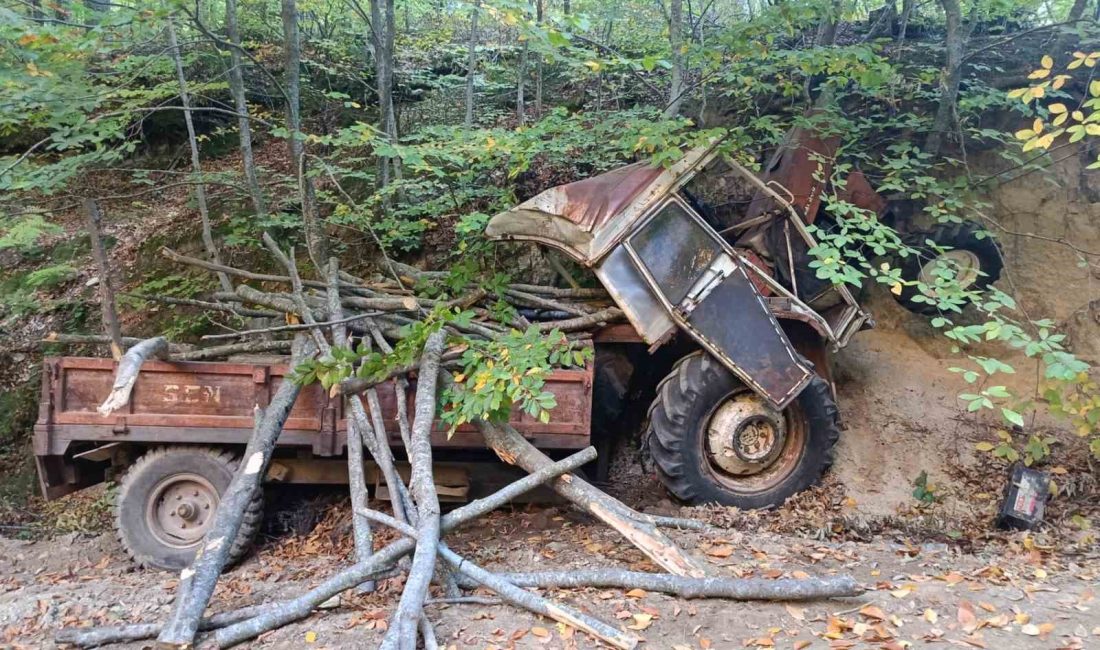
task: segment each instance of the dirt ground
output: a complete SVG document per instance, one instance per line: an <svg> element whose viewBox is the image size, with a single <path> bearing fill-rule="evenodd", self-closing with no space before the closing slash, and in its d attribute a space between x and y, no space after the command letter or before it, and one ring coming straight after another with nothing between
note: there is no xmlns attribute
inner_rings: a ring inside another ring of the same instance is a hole
<svg viewBox="0 0 1100 650"><path fill-rule="evenodd" d="M908 648L936 644L977 648L1036 650L1100 647L1100 561L1093 555L1055 555L1026 541L1024 534L1010 535L976 553L961 553L952 545L936 543L915 544L898 535L880 536L868 542L826 542L765 532L724 531L705 533L672 532L677 541L708 562L719 575L774 578L845 573L855 576L869 591L860 597L794 604L683 600L659 594L596 589L554 592L547 595L632 630L652 648ZM0 647L51 648L51 636L61 627L164 619L170 608L175 575L132 569L111 534L90 537L73 536L40 542L0 541ZM654 571L641 554L610 530L556 506L534 506L495 514L455 534L453 549L492 569L535 570L556 567L618 567ZM311 533L272 540L222 580L211 609L218 611L298 594L348 563L347 526L335 509ZM598 648L593 639L508 606L454 604L427 607L442 645L457 648ZM375 647L401 586L390 580L371 596L344 596L338 606L264 636L248 647L273 648L313 648ZM133 649L151 647L152 641L116 646Z"/></svg>

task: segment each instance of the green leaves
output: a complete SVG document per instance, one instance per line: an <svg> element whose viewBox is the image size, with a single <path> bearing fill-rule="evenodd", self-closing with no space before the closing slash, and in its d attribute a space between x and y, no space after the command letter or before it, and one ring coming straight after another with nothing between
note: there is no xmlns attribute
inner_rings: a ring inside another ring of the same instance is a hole
<svg viewBox="0 0 1100 650"><path fill-rule="evenodd" d="M592 347L575 347L559 330L544 333L532 325L524 333L514 329L492 341L471 341L461 360L462 370L454 376L455 384L444 391L442 419L448 424L452 433L458 427L475 419L487 419L491 421L506 421L515 407L543 424L550 422L550 412L557 404L554 395L543 388L553 367L584 366L592 357Z"/></svg>

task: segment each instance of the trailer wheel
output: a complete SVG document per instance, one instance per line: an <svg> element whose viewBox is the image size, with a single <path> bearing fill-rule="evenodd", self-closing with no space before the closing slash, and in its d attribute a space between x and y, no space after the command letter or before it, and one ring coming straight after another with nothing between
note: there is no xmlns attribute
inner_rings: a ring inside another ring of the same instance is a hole
<svg viewBox="0 0 1100 650"><path fill-rule="evenodd" d="M904 243L917 251L917 255L909 255L899 260L903 278L907 280L919 280L928 287L934 286L937 278L935 274L943 261L955 269L958 285L963 289L983 291L999 279L1003 268L1003 260L999 245L993 237L987 236L979 237L978 233L984 230L981 225L972 221L957 223L939 224L931 230L911 233L905 237ZM920 314L935 314L940 310L934 302L923 301L925 297L935 298L933 289L922 293L916 286L904 286L897 300L910 311ZM926 244L929 239L946 250L941 254L933 250Z"/></svg>
<svg viewBox="0 0 1100 650"><path fill-rule="evenodd" d="M792 495L814 485L833 462L833 448L839 437L837 408L827 381L816 375L795 401L782 412L775 410L705 352L699 351L681 359L660 385L649 411L647 443L661 481L675 497L690 504L717 503L748 509L777 507Z"/></svg>
<svg viewBox="0 0 1100 650"><path fill-rule="evenodd" d="M123 547L134 562L142 567L170 570L180 570L189 566L205 534L212 522L215 511L236 470L237 458L226 451L210 448L175 446L155 449L145 454L128 469L121 483L116 500L116 532ZM258 490L246 512L236 539L230 551L229 564L235 563L245 555L261 523L263 507L262 490Z"/></svg>

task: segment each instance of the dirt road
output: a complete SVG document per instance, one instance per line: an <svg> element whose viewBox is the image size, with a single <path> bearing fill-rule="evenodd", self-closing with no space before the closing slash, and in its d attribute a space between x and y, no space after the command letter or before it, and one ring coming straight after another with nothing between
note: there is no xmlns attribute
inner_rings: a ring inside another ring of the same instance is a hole
<svg viewBox="0 0 1100 650"><path fill-rule="evenodd" d="M634 631L650 648L866 648L953 647L1036 650L1100 647L1100 562L1096 558L1057 556L1028 543L1022 534L1003 538L972 554L960 554L952 546L936 543L917 545L889 535L866 542L829 543L767 533L745 533L729 530L711 534L673 532L683 546L694 551L721 574L776 578L851 573L870 590L859 598L795 604L686 601L651 592L596 589L555 592L549 595ZM163 619L169 610L176 578L171 574L133 569L110 534L30 542L0 539L0 648L53 648L52 636L60 627ZM560 567L614 566L653 571L641 554L604 527L557 507L535 507L494 515L456 534L452 547L489 567L532 570ZM345 524L338 515L328 517L309 534L268 541L220 584L213 607L215 611L295 595L345 563L350 548ZM591 639L506 605L431 605L428 609L443 646L458 648L597 648ZM370 648L380 639L400 585L383 583L377 594L343 597L337 607L262 637L252 648ZM152 647L148 641L120 647Z"/></svg>

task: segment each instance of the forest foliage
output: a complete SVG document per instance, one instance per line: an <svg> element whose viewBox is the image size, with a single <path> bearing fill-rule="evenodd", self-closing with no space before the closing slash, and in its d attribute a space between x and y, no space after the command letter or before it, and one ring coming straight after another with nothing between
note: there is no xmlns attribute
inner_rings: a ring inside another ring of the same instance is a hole
<svg viewBox="0 0 1100 650"><path fill-rule="evenodd" d="M759 171L791 127L808 124L841 142L825 198L830 227L816 229L813 267L818 277L858 287L881 284L894 293L920 282L891 262L913 251L893 227L840 198L848 172L860 168L891 199L914 207L914 218L926 223L981 222L991 238L1003 234L984 197L999 178L976 178L968 159L979 150L1001 156L1012 175L1045 170L1071 152L1060 145L1100 135L1095 8L1083 1L989 0L889 1L882 6L860 0L695 0L460 0L205 0L152 3L15 0L0 8L0 249L35 267L6 273L0 286L3 319L74 308L43 295L74 280L86 248L63 242L84 197L104 201L111 219L138 218L171 189L187 191L209 259L249 259L266 233L308 252L313 265L331 253L375 271L381 256L427 262L449 275L416 290L425 296L451 298L473 281L493 291L530 270L517 264L514 252L488 243L481 234L489 216L549 187L641 159L667 166L693 145L724 136L727 154ZM1007 433L982 447L1008 460L1040 461L1050 452L1043 436L1030 435L1033 413L1041 406L1065 416L1100 458L1100 395L1089 365L1071 353L1053 320L1022 311L1007 288L976 292L957 285L954 269L943 267L924 298L939 309L931 324L958 347L957 373L974 388L959 396L966 410L995 412ZM554 407L538 380L550 363L581 363L558 340L516 330L508 340L469 348L458 384L448 395L452 425L520 403L541 419ZM1016 395L997 379L1024 369L973 347L992 340L1029 358L1044 380L1039 395ZM369 351L346 350L303 372L330 385L353 370L380 365ZM185 298L213 289L188 277L163 274L144 278L135 293L160 291ZM1093 266L1097 258L1069 244L1065 253ZM209 323L192 319L174 331L190 335Z"/></svg>

